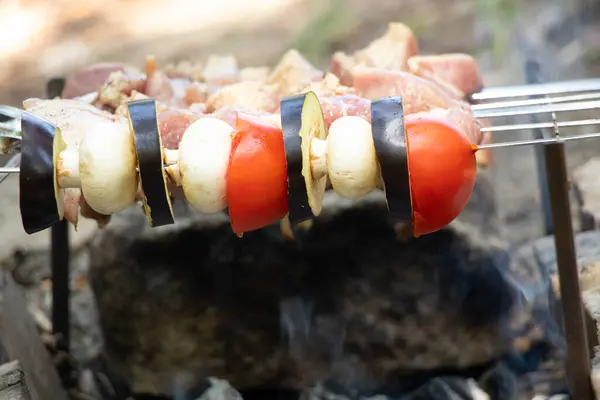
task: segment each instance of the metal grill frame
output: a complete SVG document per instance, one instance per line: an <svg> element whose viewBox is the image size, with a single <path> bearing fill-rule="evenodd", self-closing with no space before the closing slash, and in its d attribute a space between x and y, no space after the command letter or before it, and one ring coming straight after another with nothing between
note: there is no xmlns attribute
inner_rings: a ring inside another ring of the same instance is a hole
<svg viewBox="0 0 600 400"><path fill-rule="evenodd" d="M574 241L575 237L572 225L565 147L565 143L561 141L545 142L540 146L536 146L536 163L542 201L542 212L544 216L544 230L546 234L553 234L554 238L560 288L561 302L567 348L566 366L571 397L577 400L595 400L591 382L591 359L589 351L590 345L587 335L585 314L579 282L579 274ZM52 289L52 315L53 333L57 341L57 350L70 355L70 246L68 221L64 220L51 227L50 249L51 253ZM66 78L54 78L47 81L46 90L48 98L60 97L64 88ZM70 364L66 363L58 367L64 385L68 387L73 385ZM527 63L527 83L537 83L536 65ZM534 138L544 139L542 130L534 130ZM536 116L532 115L532 122L539 122Z"/></svg>

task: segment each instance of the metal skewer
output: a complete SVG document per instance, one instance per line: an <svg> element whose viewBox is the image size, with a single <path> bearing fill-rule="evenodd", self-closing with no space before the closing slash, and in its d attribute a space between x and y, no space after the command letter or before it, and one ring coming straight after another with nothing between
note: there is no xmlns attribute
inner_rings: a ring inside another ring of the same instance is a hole
<svg viewBox="0 0 600 400"><path fill-rule="evenodd" d="M600 91L600 78L576 80L535 84L531 84L490 88L485 89L481 92L473 94L471 98L476 101L489 100L494 100L504 98L526 97L533 96L541 96L582 92Z"/></svg>
<svg viewBox="0 0 600 400"><path fill-rule="evenodd" d="M488 119L500 117L509 117L542 114L551 114L553 122L509 124L482 127L481 132L504 132L537 129L579 127L585 126L600 125L600 118L568 121L556 121L556 113L587 110L600 109L600 78L569 81L490 88L471 96L472 100L481 101L523 97L556 95L549 97L519 100L509 100L475 104L471 108L474 116L479 119ZM546 144L596 138L600 138L600 133L588 134L539 139L505 142L483 145L477 147L482 150ZM20 110L14 107L0 105L0 137L20 140ZM7 165L0 168L1 183L8 174L20 173L18 165Z"/></svg>
<svg viewBox="0 0 600 400"><path fill-rule="evenodd" d="M591 110L600 108L600 100L590 101L584 101L564 103L552 103L552 97L544 100L544 104L538 104L521 106L508 108L504 107L497 109L473 110L473 114L477 118L509 117L523 115L541 114L546 113Z"/></svg>
<svg viewBox="0 0 600 400"><path fill-rule="evenodd" d="M15 173L19 173L20 171L19 165L20 165L21 154L19 153L20 154L15 154L5 165L4 167L0 168L0 183L1 183L11 174Z"/></svg>
<svg viewBox="0 0 600 400"><path fill-rule="evenodd" d="M524 100L517 100L488 103L484 103L472 105L471 110L479 112L485 110L520 107L534 105L542 105L552 103L564 103L588 100L600 99L600 92L598 93L588 93L568 96L554 97L548 97Z"/></svg>
<svg viewBox="0 0 600 400"><path fill-rule="evenodd" d="M7 163L5 167L0 168L0 173L3 174L12 174L19 173L20 171L20 167L16 166L12 167L8 165L11 162L9 160L9 163ZM20 163L20 153L18 158ZM0 180L0 181L1 182L4 179Z"/></svg>

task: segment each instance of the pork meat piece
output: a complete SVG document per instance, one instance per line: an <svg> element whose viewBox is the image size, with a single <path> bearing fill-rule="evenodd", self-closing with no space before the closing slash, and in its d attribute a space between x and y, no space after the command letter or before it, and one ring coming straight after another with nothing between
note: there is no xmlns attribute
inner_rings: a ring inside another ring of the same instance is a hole
<svg viewBox="0 0 600 400"><path fill-rule="evenodd" d="M168 78L163 72L157 72L153 77L148 80L146 92L147 96L155 98L158 101L164 102L168 104L176 104L185 103L189 87L191 86L191 81L184 78Z"/></svg>
<svg viewBox="0 0 600 400"><path fill-rule="evenodd" d="M356 89L341 84L340 80L335 75L331 73L327 73L323 79L312 83L301 91L303 93L310 91L312 91L319 96L336 96L356 93Z"/></svg>
<svg viewBox="0 0 600 400"><path fill-rule="evenodd" d="M221 86L233 84L239 82L239 71L237 59L232 55L211 55L207 61L202 74L205 82L209 85L214 86Z"/></svg>
<svg viewBox="0 0 600 400"><path fill-rule="evenodd" d="M123 96L129 96L134 90L138 92L145 93L146 85L146 75L134 68L127 67L125 68L111 73L106 83L100 88L98 98L99 104L113 110L117 108L120 104Z"/></svg>
<svg viewBox="0 0 600 400"><path fill-rule="evenodd" d="M322 108L327 128L327 130L333 121L343 116L360 116L370 121L370 101L355 94L356 92L354 88L342 85L337 77L331 73L327 73L321 81L314 82L300 92L305 93L312 90L319 98Z"/></svg>
<svg viewBox="0 0 600 400"><path fill-rule="evenodd" d="M183 101L186 95L187 88L190 86L191 82L188 78L183 77L171 78L164 72L158 69L156 60L153 56L146 59L146 77L147 81L145 94L167 104L177 104Z"/></svg>
<svg viewBox="0 0 600 400"><path fill-rule="evenodd" d="M352 94L345 94L347 95L327 96L323 96L319 97L325 120L327 130L335 120L344 116L355 116L360 117L370 122L371 110L371 103L368 99Z"/></svg>
<svg viewBox="0 0 600 400"><path fill-rule="evenodd" d="M240 70L240 81L255 81L264 82L268 79L270 71L269 67L247 67Z"/></svg>
<svg viewBox="0 0 600 400"><path fill-rule="evenodd" d="M206 104L202 103L192 103L188 108L188 110L194 114L199 115L207 114L207 111Z"/></svg>
<svg viewBox="0 0 600 400"><path fill-rule="evenodd" d="M145 99L150 97L134 90L129 96L122 96L121 102L114 112L114 115L124 117L128 117L127 102L129 101ZM160 103L157 103L157 108L159 108Z"/></svg>
<svg viewBox="0 0 600 400"><path fill-rule="evenodd" d="M463 97L470 95L479 91L483 88L483 81L476 61L472 56L465 54L445 54L441 55L423 55L411 57L408 61L409 71L414 74L454 88L460 92Z"/></svg>
<svg viewBox="0 0 600 400"><path fill-rule="evenodd" d="M408 114L431 110L433 108L439 108L448 109L453 105L453 101L450 97L447 92L431 82L407 72L386 70L385 69L369 67L355 67L353 71L354 88L356 89L357 94L371 100L382 98L382 97L403 95L404 112Z"/></svg>
<svg viewBox="0 0 600 400"><path fill-rule="evenodd" d="M480 126L478 122L467 109L456 107L448 109L436 108L430 110L407 115L406 118L411 120L429 117L444 119L456 127L464 136L468 138L471 143L476 144L481 144L483 136L482 135Z"/></svg>
<svg viewBox="0 0 600 400"><path fill-rule="evenodd" d="M236 125L236 119L238 114L244 114L255 117L268 124L281 128L281 120L280 114L254 110L252 109L236 106L230 106L221 108L210 115L226 122L235 129Z"/></svg>
<svg viewBox="0 0 600 400"><path fill-rule="evenodd" d="M382 37L375 40L365 48L358 51L351 55L340 52L334 54L331 62L330 71L336 75L345 86L353 86L353 81L352 68L359 66L375 67L383 69L402 71L408 70L408 59L414 56L418 53L418 43L414 34L410 28L401 23L390 23L386 32Z"/></svg>
<svg viewBox="0 0 600 400"><path fill-rule="evenodd" d="M183 100L184 103L190 105L196 103L204 103L208 100L209 94L209 90L208 86L204 83L200 82L193 82L186 88Z"/></svg>
<svg viewBox="0 0 600 400"><path fill-rule="evenodd" d="M197 120L200 116L186 110L181 110L169 109L158 114L159 129L163 146L168 149L174 150L178 149L182 137L185 131L193 122Z"/></svg>
<svg viewBox="0 0 600 400"><path fill-rule="evenodd" d="M98 63L79 70L69 76L66 81L62 96L65 98L72 98L82 96L92 92L96 92L107 82L110 75L115 72L122 71L126 68L125 64L113 62L106 62L102 63Z"/></svg>
<svg viewBox="0 0 600 400"><path fill-rule="evenodd" d="M475 118L469 108L455 106L448 110L448 117L457 127L462 133L466 135L472 144L481 144L483 139L480 123Z"/></svg>
<svg viewBox="0 0 600 400"><path fill-rule="evenodd" d="M205 114L205 109L204 104L199 103L195 103L188 107L183 107L176 105L172 105L157 101L156 105L158 116L159 129L161 136L163 146L169 149L177 149L182 136L189 125L200 117ZM148 98L148 96L134 91L131 96L124 98L122 104L115 110L115 115L128 118L127 102L130 101Z"/></svg>
<svg viewBox="0 0 600 400"><path fill-rule="evenodd" d="M259 111L274 112L279 108L279 97L277 89L274 85L266 85L260 82L250 81L246 81L226 86L209 98L206 104L208 112L213 112L221 108L229 106L237 106L245 108L252 109Z"/></svg>
<svg viewBox="0 0 600 400"><path fill-rule="evenodd" d="M201 81L204 79L203 74L203 66L199 63L187 61L183 61L176 64L172 64L166 65L163 70L167 77L172 78L183 78L192 81Z"/></svg>
<svg viewBox="0 0 600 400"><path fill-rule="evenodd" d="M353 57L343 52L337 52L333 54L330 67L330 72L339 78L341 84L348 86L352 86L353 84L352 70L356 64L356 63Z"/></svg>
<svg viewBox="0 0 600 400"><path fill-rule="evenodd" d="M409 27L401 23L390 23L384 36L375 40L367 47L355 53L354 57L358 65L363 65L392 70L397 70L406 71L408 67L407 62L410 57L415 56L418 52L418 43L415 35Z"/></svg>
<svg viewBox="0 0 600 400"><path fill-rule="evenodd" d="M278 64L271 73L266 82L275 85L282 96L286 96L297 93L312 83L323 79L323 72L315 67L294 48L286 52Z"/></svg>

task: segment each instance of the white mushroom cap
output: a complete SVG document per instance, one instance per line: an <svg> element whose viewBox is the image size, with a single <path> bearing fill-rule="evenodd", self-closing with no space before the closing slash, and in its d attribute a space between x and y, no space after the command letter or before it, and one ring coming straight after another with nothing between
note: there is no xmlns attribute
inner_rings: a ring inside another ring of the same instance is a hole
<svg viewBox="0 0 600 400"><path fill-rule="evenodd" d="M233 127L218 118L206 117L196 121L187 128L183 135L179 148L179 171L181 178L181 183L185 196L192 207L203 213L212 213L221 211L227 207L226 192L226 175L230 156Z"/></svg>
<svg viewBox="0 0 600 400"><path fill-rule="evenodd" d="M108 121L93 124L86 132L81 141L79 148L79 176L84 197L89 206L96 212L107 215L121 211L126 208L134 202L137 190L137 173L136 169L137 161L134 140L129 128L126 124Z"/></svg>
<svg viewBox="0 0 600 400"><path fill-rule="evenodd" d="M379 175L379 168L369 122L362 118L353 116L346 116L335 120L330 126L327 141L327 161L329 177L334 191L340 196L351 199L363 197L377 186Z"/></svg>

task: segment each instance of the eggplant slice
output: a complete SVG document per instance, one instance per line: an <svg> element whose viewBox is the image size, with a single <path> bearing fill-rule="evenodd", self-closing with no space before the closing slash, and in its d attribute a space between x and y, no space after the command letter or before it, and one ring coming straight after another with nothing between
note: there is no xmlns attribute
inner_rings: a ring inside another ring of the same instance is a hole
<svg viewBox="0 0 600 400"><path fill-rule="evenodd" d="M282 100L280 104L282 128L286 155L288 182L288 215L291 224L296 224L319 215L321 211L323 198L326 187L327 176L317 179L313 177L310 166L310 146L313 138L326 140L326 131L324 118L319 99L313 91L304 94L292 96Z"/></svg>
<svg viewBox="0 0 600 400"><path fill-rule="evenodd" d="M130 129L134 137L138 163L138 167L143 194L142 198L144 209L150 227L156 227L175 223L170 196L167 187L167 176L163 166L164 155L158 123L155 99L142 99L127 102Z"/></svg>
<svg viewBox="0 0 600 400"><path fill-rule="evenodd" d="M393 218L398 221L408 223L412 227L412 216L413 212L411 198L407 148L408 146L404 120L402 97L385 97L371 102L371 114L372 132L376 154L379 162L384 188L388 210Z"/></svg>
<svg viewBox="0 0 600 400"><path fill-rule="evenodd" d="M21 136L22 134L20 173L19 180L19 196L20 210L23 227L27 235L42 231L63 219L64 213L64 190L58 188L56 163L59 154L64 148L64 143L61 138L60 129L48 121L28 112L23 112L21 116Z"/></svg>

